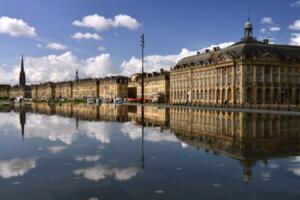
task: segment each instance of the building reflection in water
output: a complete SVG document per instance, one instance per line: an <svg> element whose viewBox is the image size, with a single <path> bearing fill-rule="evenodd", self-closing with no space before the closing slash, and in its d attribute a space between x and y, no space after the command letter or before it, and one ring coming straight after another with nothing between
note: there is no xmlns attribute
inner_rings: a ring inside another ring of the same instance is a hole
<svg viewBox="0 0 300 200"><path fill-rule="evenodd" d="M26 116L26 109L22 107L21 107L19 111L19 119L21 131L22 143L24 143L25 132Z"/></svg>
<svg viewBox="0 0 300 200"><path fill-rule="evenodd" d="M267 162L267 160L276 157L283 157L299 155L300 145L300 117L296 116L291 116L268 114L246 113L229 112L196 110L192 109L166 108L161 108L148 106L144 107L138 106L123 106L111 104L104 104L100 106L90 106L82 104L63 104L59 105L37 104L32 104L32 108L26 108L26 111L51 115L57 115L65 117L73 117L76 121L76 128L81 121L92 121L131 122L141 126L141 166L144 170L145 157L144 156L144 127L160 127L161 131L168 129L175 134L178 139L184 143L196 148L204 150L215 155L223 154L234 159L239 161L242 166L245 181L250 181L252 176L252 167L259 161ZM20 120L22 139L25 134L26 115L25 108L18 110L20 113Z"/></svg>

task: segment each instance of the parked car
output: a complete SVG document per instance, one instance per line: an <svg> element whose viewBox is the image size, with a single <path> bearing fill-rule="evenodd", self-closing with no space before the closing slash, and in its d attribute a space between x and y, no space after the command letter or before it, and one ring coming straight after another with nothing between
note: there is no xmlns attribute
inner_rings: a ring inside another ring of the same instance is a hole
<svg viewBox="0 0 300 200"><path fill-rule="evenodd" d="M93 104L94 102L94 98L92 97L88 97L87 100L87 104Z"/></svg>
<svg viewBox="0 0 300 200"><path fill-rule="evenodd" d="M114 103L123 103L124 102L122 98L116 98L115 100L114 98Z"/></svg>

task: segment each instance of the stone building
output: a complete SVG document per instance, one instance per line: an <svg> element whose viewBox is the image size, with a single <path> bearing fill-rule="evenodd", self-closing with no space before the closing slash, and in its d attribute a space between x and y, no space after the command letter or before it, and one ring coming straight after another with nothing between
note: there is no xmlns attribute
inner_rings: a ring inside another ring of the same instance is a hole
<svg viewBox="0 0 300 200"><path fill-rule="evenodd" d="M111 76L113 77L108 77L101 79L99 79L99 98L101 99L105 99L112 100L116 98L127 98L128 96L128 77L122 76Z"/></svg>
<svg viewBox="0 0 300 200"><path fill-rule="evenodd" d="M64 81L66 82L61 82L55 83L55 98L58 99L64 98L65 99L72 99L73 97L73 82L69 81Z"/></svg>
<svg viewBox="0 0 300 200"><path fill-rule="evenodd" d="M298 104L300 99L300 47L287 45L270 44L268 40L260 41L256 40L252 35L253 27L249 20L245 25L244 30L244 37L238 42L226 48L222 49L216 47L211 51L208 50L204 53L197 53L197 55L184 58L178 62L176 66L171 69L170 82L170 89L171 103L182 104L182 103L205 104L232 104L236 105L243 104L249 104L253 105L258 104L270 105L275 104Z"/></svg>
<svg viewBox="0 0 300 200"><path fill-rule="evenodd" d="M79 79L73 82L73 91L72 89L73 95L73 99L85 99L89 97L98 98L99 98L99 80L97 79L93 79L90 78L86 79Z"/></svg>
<svg viewBox="0 0 300 200"><path fill-rule="evenodd" d="M0 98L3 97L8 98L9 97L10 87L11 89L10 85L0 85Z"/></svg>
<svg viewBox="0 0 300 200"><path fill-rule="evenodd" d="M146 73L145 72L144 79L144 98L146 99L150 99L154 101L167 102L169 102L169 98L170 78L170 72L162 70L160 72ZM130 80L128 84L128 87L129 97L134 98L141 98L141 74L135 74L133 75L132 75Z"/></svg>
<svg viewBox="0 0 300 200"><path fill-rule="evenodd" d="M32 100L36 101L47 100L54 100L55 98L55 83L49 82L47 83L45 83L34 85L31 86L31 94Z"/></svg>

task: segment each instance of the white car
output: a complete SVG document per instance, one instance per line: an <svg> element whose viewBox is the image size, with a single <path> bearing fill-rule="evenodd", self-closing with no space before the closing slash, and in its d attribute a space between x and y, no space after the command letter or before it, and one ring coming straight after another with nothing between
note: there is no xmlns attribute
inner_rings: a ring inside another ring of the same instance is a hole
<svg viewBox="0 0 300 200"><path fill-rule="evenodd" d="M123 103L123 99L121 98L116 98L115 100L114 98L114 103Z"/></svg>
<svg viewBox="0 0 300 200"><path fill-rule="evenodd" d="M93 104L94 102L94 98L90 98L92 97L88 98L87 99L87 104Z"/></svg>

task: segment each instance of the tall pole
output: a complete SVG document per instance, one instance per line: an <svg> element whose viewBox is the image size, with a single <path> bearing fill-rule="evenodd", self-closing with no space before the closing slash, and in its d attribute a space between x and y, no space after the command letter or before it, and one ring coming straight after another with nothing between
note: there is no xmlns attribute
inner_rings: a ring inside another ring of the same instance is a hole
<svg viewBox="0 0 300 200"><path fill-rule="evenodd" d="M141 83L141 91L142 105L144 104L144 49L145 45L144 34L142 34L140 38L142 50L142 68Z"/></svg>
<svg viewBox="0 0 300 200"><path fill-rule="evenodd" d="M144 34L142 34L140 40L141 38L142 55L142 67L141 84L141 91L142 95L141 110L142 111L141 113L142 117L141 115L142 129L142 168L144 171L144 49L145 45Z"/></svg>

